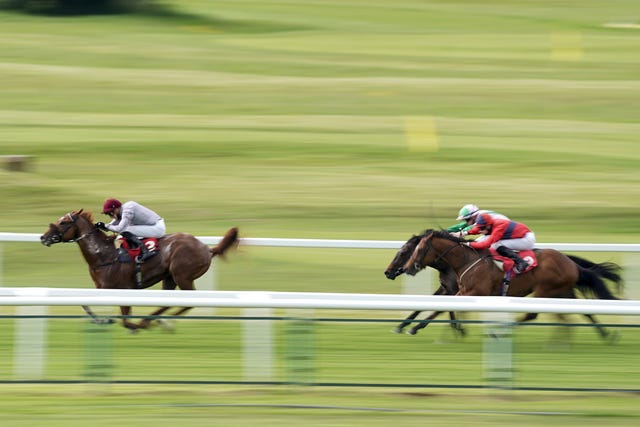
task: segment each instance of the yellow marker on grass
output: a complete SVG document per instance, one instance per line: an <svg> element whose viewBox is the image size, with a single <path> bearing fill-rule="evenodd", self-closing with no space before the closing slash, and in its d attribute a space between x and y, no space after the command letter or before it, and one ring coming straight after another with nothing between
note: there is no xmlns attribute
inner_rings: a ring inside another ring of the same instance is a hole
<svg viewBox="0 0 640 427"><path fill-rule="evenodd" d="M558 61L578 61L582 59L583 52L582 43L582 34L578 31L565 31L561 32L556 32L550 33L550 37L551 59Z"/></svg>
<svg viewBox="0 0 640 427"><path fill-rule="evenodd" d="M404 119L405 129L405 133L407 140L408 150L412 152L433 152L438 151L438 140L435 122L432 118L426 117L407 117Z"/></svg>

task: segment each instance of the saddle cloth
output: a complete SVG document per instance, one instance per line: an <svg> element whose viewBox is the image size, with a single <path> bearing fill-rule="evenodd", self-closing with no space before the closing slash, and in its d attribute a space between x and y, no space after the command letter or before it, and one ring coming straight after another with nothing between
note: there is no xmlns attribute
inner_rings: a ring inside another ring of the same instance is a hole
<svg viewBox="0 0 640 427"><path fill-rule="evenodd" d="M494 263L502 270L506 272L513 270L514 265L514 261L497 253L494 249L490 249L491 254L494 260ZM518 251L518 255L523 259L529 264L525 270L519 274L529 271L538 265L537 259L533 250L526 250L522 251Z"/></svg>
<svg viewBox="0 0 640 427"><path fill-rule="evenodd" d="M118 240L121 242L120 247L120 253L124 249L128 255L130 259L125 261L120 259L121 262L130 262L130 260L135 259L139 255L140 251L140 247L131 248L128 241L120 236L118 236ZM158 238L144 238L140 240L142 240L143 244L147 247L150 252L154 252L158 250Z"/></svg>

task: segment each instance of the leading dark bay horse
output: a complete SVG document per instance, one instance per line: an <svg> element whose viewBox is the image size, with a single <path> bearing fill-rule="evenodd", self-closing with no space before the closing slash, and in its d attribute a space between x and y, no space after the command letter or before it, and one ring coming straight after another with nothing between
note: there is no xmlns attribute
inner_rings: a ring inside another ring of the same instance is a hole
<svg viewBox="0 0 640 427"><path fill-rule="evenodd" d="M118 251L114 243L115 236L109 236L94 226L91 213L78 210L64 215L54 223L50 224L47 231L40 237L42 245L49 246L58 243L74 242L78 244L83 256L89 267L89 271L96 288L103 289L136 289L136 283L133 262L125 263L118 261ZM217 245L211 248L190 234L182 233L170 234L158 239L159 253L142 264L141 269L142 280L140 288L147 288L161 281L163 289L172 290L177 287L182 290L194 290L194 280L203 275L210 267L213 257L224 256L226 251L238 243L238 228L232 227ZM171 307L162 307L150 314L151 317L142 319L139 323L134 323L127 319L131 312L131 307L124 305L121 309L123 325L130 330L144 329L149 326L154 317L166 312ZM95 320L99 320L89 307L83 306L84 310ZM191 307L182 307L173 315L181 315L188 311Z"/></svg>
<svg viewBox="0 0 640 427"><path fill-rule="evenodd" d="M403 273L413 275L426 266L432 267L440 272L440 287L435 294L460 295L498 295L504 273L493 262L488 251L478 252L462 244L464 240L458 239L443 231L426 230L422 235L410 238L397 253L384 273L391 280ZM615 299L602 280L612 281L620 291L622 284L619 266L612 262L597 263L572 255L566 255L551 249L535 249L540 264L534 270L512 279L508 296L525 296L532 293L539 297L554 297L575 298L575 288L587 296L595 296L602 299ZM442 312L435 312L410 330L410 334L416 333ZM398 333L413 320L421 312L415 311L397 327ZM592 315L585 315L596 327L601 336L608 337L608 332L600 326ZM534 320L538 315L532 313L525 316L523 320ZM562 274L552 277L559 270L564 270ZM476 282L480 285L477 289L473 286Z"/></svg>

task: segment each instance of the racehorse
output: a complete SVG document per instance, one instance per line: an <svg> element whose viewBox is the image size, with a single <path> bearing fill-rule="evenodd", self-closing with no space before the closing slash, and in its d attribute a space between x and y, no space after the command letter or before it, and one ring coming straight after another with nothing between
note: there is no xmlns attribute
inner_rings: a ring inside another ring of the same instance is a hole
<svg viewBox="0 0 640 427"><path fill-rule="evenodd" d="M57 243L76 242L79 246L83 256L89 267L89 271L96 288L103 289L118 289L137 288L133 262L123 263L118 260L118 251L114 243L115 237L106 235L94 225L91 213L81 209L64 215L54 223L50 224L47 231L40 237L41 243L47 247ZM213 257L223 256L228 249L236 245L238 241L238 228L232 227L217 245L211 248L188 233L176 233L167 235L158 239L159 254L144 262L141 267L141 288L147 288L161 281L163 290L173 290L177 287L182 290L194 290L194 280L203 275L210 267ZM121 310L123 326L133 331L147 328L155 317L170 309L170 307L161 307L136 324L127 319L131 312L131 307L122 305ZM96 322L100 320L88 306L82 307ZM176 316L186 313L191 307L184 307L177 310Z"/></svg>
<svg viewBox="0 0 640 427"><path fill-rule="evenodd" d="M504 273L494 262L488 250L478 251L465 245L466 241L452 236L445 231L426 230L413 252L401 269L389 270L389 277L404 273L414 275L419 271L428 266L441 271L449 269L455 273L458 289L455 295L499 295ZM539 249L535 251L539 266L534 269L512 278L508 296L523 297L532 293L534 297L551 298L576 298L575 292L576 288L586 295L604 299L616 299L603 282L603 278L614 281L620 289L621 278L617 271L621 268L613 263L597 264L579 257L565 255L553 249ZM608 338L609 332L600 325L593 315L585 314L603 338ZM412 329L412 334L425 327L438 313L434 315ZM520 321L534 320L538 315L534 313L528 313Z"/></svg>
<svg viewBox="0 0 640 427"><path fill-rule="evenodd" d="M395 278L404 273L403 267L411 256L419 242L430 230L426 230L422 235L414 235L408 239L398 251L384 272L386 277L391 280L395 280ZM615 283L620 289L622 278L619 272L621 268L616 264L611 262L595 263L589 260L573 255L565 255L581 267L588 269L598 275L601 279L605 279ZM458 291L458 279L454 270L447 264L443 262L436 269L440 272L439 279L440 284L439 288L435 291L434 295L455 295ZM434 319L444 312L436 311L409 330L407 333L411 335L416 335L417 331L424 328ZM394 332L401 333L422 311L414 311L395 328ZM465 330L462 324L457 321L456 316L454 312L449 312L450 324L453 330L461 335L465 335ZM540 249L533 249L537 253Z"/></svg>

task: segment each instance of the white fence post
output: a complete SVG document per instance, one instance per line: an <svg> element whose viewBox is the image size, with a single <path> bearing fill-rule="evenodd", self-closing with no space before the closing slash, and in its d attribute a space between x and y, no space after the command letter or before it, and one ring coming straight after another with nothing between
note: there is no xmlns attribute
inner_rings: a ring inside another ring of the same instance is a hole
<svg viewBox="0 0 640 427"><path fill-rule="evenodd" d="M43 317L18 317L16 320L15 335L14 358L14 377L18 380L40 380L44 378L47 342L47 336L46 332L47 320ZM18 316L46 316L48 307L44 306L18 306L16 311Z"/></svg>
<svg viewBox="0 0 640 427"><path fill-rule="evenodd" d="M484 327L485 333L483 340L483 368L484 378L488 385L496 387L507 388L512 387L513 375L513 360L512 335L513 313L484 313L483 320L487 322Z"/></svg>
<svg viewBox="0 0 640 427"><path fill-rule="evenodd" d="M271 381L273 378L273 362L274 358L272 325L273 321L269 319L260 320L248 319L243 321L243 349L244 377L246 381ZM243 311L243 317L262 317L266 318L272 316L272 310L269 308L245 308Z"/></svg>

